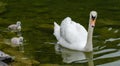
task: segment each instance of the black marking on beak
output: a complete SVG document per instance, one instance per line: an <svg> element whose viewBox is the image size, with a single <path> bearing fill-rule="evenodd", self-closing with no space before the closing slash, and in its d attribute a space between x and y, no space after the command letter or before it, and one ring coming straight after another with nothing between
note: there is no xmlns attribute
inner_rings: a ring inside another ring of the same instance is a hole
<svg viewBox="0 0 120 66"><path fill-rule="evenodd" d="M92 25L92 28L96 27Z"/></svg>
<svg viewBox="0 0 120 66"><path fill-rule="evenodd" d="M92 16L92 20L95 20L96 17L94 16Z"/></svg>

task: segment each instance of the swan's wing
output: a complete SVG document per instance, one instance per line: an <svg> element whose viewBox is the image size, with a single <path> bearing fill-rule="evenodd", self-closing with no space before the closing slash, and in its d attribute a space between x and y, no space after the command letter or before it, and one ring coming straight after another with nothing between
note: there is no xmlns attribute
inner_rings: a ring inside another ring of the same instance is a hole
<svg viewBox="0 0 120 66"><path fill-rule="evenodd" d="M73 21L71 22L75 24L73 24L76 28L76 29L80 34L82 39L85 38L87 38L87 30L80 24Z"/></svg>
<svg viewBox="0 0 120 66"><path fill-rule="evenodd" d="M15 25L17 24L11 24L13 25L9 25L8 28L9 29L15 30L17 26Z"/></svg>
<svg viewBox="0 0 120 66"><path fill-rule="evenodd" d="M68 18L67 18L63 20L61 25L60 34L61 36L65 41L68 42L69 44L73 44L73 43L75 44L75 43L82 43L83 42L85 45L86 39L87 39L87 32L83 26L71 20L70 17L69 20L67 20ZM69 22L66 22L69 21ZM71 21L70 20L71 20Z"/></svg>
<svg viewBox="0 0 120 66"><path fill-rule="evenodd" d="M18 40L19 42L18 38L15 37L11 39L11 43L14 44L19 44Z"/></svg>
<svg viewBox="0 0 120 66"><path fill-rule="evenodd" d="M55 21L54 24L54 33L53 33L58 41L60 38L60 27Z"/></svg>

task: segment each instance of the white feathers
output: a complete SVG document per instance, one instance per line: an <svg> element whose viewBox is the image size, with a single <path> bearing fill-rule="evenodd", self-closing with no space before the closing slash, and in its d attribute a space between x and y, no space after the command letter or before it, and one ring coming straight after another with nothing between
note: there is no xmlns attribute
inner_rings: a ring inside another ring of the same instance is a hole
<svg viewBox="0 0 120 66"><path fill-rule="evenodd" d="M87 51L85 52L93 51L92 40L93 32L93 28L94 28L97 16L97 12L95 11L91 11L90 13L89 24L88 29L88 33L86 30L83 26L78 23L77 23L74 21L69 17L67 17L62 21L60 26L56 23L54 21L54 34L56 38L58 41L57 45L58 44L59 44L64 47L69 49L81 51ZM92 26L90 26L91 23Z"/></svg>
<svg viewBox="0 0 120 66"><path fill-rule="evenodd" d="M8 28L10 31L15 32L20 32L21 30L21 22L19 21L17 21L16 24L9 25Z"/></svg>
<svg viewBox="0 0 120 66"><path fill-rule="evenodd" d="M64 47L75 50L83 50L84 46L85 47L87 39L87 32L85 28L81 25L80 24L73 21L72 21L70 17L66 17L68 18L65 18L62 22L60 26L55 22L54 23L54 34L58 41L58 43Z"/></svg>
<svg viewBox="0 0 120 66"><path fill-rule="evenodd" d="M95 11L91 11L90 14L90 16L97 17L97 12Z"/></svg>
<svg viewBox="0 0 120 66"><path fill-rule="evenodd" d="M11 39L11 43L15 45L16 46L20 46L18 45L23 44L23 37L14 37Z"/></svg>
<svg viewBox="0 0 120 66"><path fill-rule="evenodd" d="M15 37L11 38L10 42L11 40L11 46L15 47L18 46L19 46L19 51L20 49L23 53L24 52L23 41L23 37L21 35L21 22L19 21L17 21L16 24L12 24L8 26L8 29L12 32L16 32L18 37Z"/></svg>
<svg viewBox="0 0 120 66"><path fill-rule="evenodd" d="M60 38L60 27L55 21L54 24L54 33L53 33L56 37L57 40L61 39Z"/></svg>
<svg viewBox="0 0 120 66"><path fill-rule="evenodd" d="M14 37L11 39L11 43L13 44L10 44L14 47L17 47L18 46L20 51L23 52L24 52L24 48L23 41L23 37L19 36L21 37Z"/></svg>

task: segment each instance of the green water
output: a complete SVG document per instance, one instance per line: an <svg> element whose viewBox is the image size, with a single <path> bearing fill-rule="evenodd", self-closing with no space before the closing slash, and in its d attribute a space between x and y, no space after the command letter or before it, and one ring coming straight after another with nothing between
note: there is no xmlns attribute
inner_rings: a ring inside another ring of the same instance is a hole
<svg viewBox="0 0 120 66"><path fill-rule="evenodd" d="M9 24L12 24L19 20L22 22L22 34L25 40L25 54L29 57L31 57L38 61L42 64L56 64L56 66L63 65L69 65L73 66L76 65L83 66L87 66L87 62L81 63L76 63L78 64L73 63L69 64L65 64L62 60L61 55L59 55L55 53L54 44L50 44L52 43L56 43L57 41L55 37L53 35L53 22L55 21L60 24L63 19L68 16L72 18L75 21L83 25L87 30L89 13L92 10L96 10L98 13L98 18L96 23L96 27L95 27L93 40L94 48L93 56L94 58L94 65L108 66L109 65L113 66L114 65L119 66L120 58L120 33L120 1L118 0L83 0L53 0L18 0L20 1L12 0L2 0L0 1L6 4L5 6L0 6L0 9L3 11L0 11L0 20L1 36L2 34L4 38L11 38L11 36L7 34L8 35L4 35L4 31Z"/></svg>

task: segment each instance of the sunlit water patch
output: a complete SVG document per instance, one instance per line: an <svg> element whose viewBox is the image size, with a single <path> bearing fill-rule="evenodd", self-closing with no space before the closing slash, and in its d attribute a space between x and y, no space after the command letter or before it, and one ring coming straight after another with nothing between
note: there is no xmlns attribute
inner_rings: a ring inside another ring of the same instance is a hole
<svg viewBox="0 0 120 66"><path fill-rule="evenodd" d="M98 65L96 66L119 66L120 64L120 60L115 61L104 64Z"/></svg>
<svg viewBox="0 0 120 66"><path fill-rule="evenodd" d="M103 42L105 43L110 41L111 42L118 40L120 40L120 38L110 38L108 39L107 39Z"/></svg>

